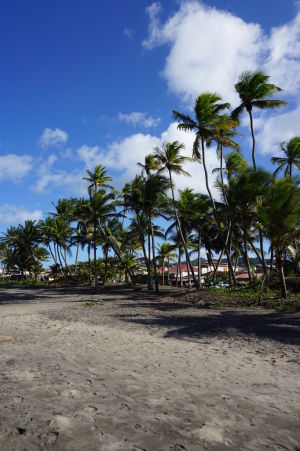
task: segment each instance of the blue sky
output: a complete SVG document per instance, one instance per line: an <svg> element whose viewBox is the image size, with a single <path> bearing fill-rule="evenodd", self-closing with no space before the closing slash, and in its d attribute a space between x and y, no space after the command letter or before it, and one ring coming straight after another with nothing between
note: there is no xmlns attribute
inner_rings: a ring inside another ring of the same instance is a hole
<svg viewBox="0 0 300 451"><path fill-rule="evenodd" d="M95 0L26 0L0 1L0 46L1 66L0 103L0 182L1 186L0 219L0 230L4 231L9 225L20 222L27 218L39 218L52 209L51 202L63 197L83 195L85 187L81 180L86 168L92 168L96 163L105 165L115 180L115 185L119 188L139 170L135 164L163 140L179 139L186 144L186 154L190 154L193 136L177 132L171 113L173 108L190 112L195 96L205 90L216 90L234 105L238 102L232 87L242 70L262 68L284 91L280 96L290 103L284 110L256 116L255 120L258 142L257 157L260 164L270 169L269 158L278 152L280 142L300 133L300 6L294 1L251 0L185 1L163 1L159 3L143 0L117 0L106 2ZM177 187L191 186L196 190L205 192L201 166L194 164L187 168L194 176L190 179L176 179ZM243 152L248 158L250 145L246 116L240 129L245 135L242 141ZM209 153L208 163L211 170L218 164L213 148Z"/></svg>

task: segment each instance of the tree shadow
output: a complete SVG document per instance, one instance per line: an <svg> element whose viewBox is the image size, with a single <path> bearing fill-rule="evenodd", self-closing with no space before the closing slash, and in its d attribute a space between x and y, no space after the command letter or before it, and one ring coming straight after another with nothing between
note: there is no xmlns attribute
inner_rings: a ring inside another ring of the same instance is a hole
<svg viewBox="0 0 300 451"><path fill-rule="evenodd" d="M118 315L119 320L155 328L162 329L165 337L169 338L186 339L196 341L206 338L218 337L219 338L244 338L255 337L264 340L274 340L280 342L300 345L300 313L282 313L272 312L268 313L264 312L248 312L227 310L218 312L200 311L195 311L191 314L187 314L155 315L151 317L138 316L135 311L134 315L126 314Z"/></svg>

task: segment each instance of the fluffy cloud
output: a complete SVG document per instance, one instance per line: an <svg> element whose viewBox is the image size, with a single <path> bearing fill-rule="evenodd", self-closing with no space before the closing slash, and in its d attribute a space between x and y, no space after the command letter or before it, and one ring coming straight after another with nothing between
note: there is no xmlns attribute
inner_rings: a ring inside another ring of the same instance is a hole
<svg viewBox="0 0 300 451"><path fill-rule="evenodd" d="M32 211L28 210L25 206L19 206L11 204L0 205L0 222L7 224L15 224L24 223L24 221L29 219L33 220L37 220L42 219L43 215L41 211L37 209Z"/></svg>
<svg viewBox="0 0 300 451"><path fill-rule="evenodd" d="M67 142L68 138L68 134L64 131L58 128L54 129L46 128L43 132L39 140L40 148L45 149L51 147L59 147L63 144Z"/></svg>
<svg viewBox="0 0 300 451"><path fill-rule="evenodd" d="M163 132L160 136L156 136L149 134L144 134L140 133L134 134L122 140L114 142L105 149L102 149L97 146L91 147L84 145L77 150L77 154L79 159L84 162L86 167L92 168L97 164L103 164L109 171L114 173L114 183L117 188L122 188L126 182L130 181L140 170L137 165L137 162L143 162L145 156L152 152L153 148L161 145L163 141L170 141L178 140L184 143L185 147L183 154L187 156L191 156L193 142L195 137L193 133L184 133L178 130L176 123L171 123L167 130ZM186 163L185 168L191 175L191 177L179 176L175 176L174 180L177 188L182 189L186 187L192 188L198 192L206 193L204 174L202 165L195 163ZM215 150L209 149L207 152L207 165L210 176L212 190L216 196L216 191L214 187L215 175L211 174L212 170L219 165Z"/></svg>
<svg viewBox="0 0 300 451"><path fill-rule="evenodd" d="M83 179L84 173L80 170L70 172L65 170L57 169L53 168L54 164L58 160L57 156L52 154L40 166L38 172L38 177L36 183L31 187L33 191L40 193L50 189L52 187L58 188L62 188L66 189L68 194L82 195L85 191Z"/></svg>
<svg viewBox="0 0 300 451"><path fill-rule="evenodd" d="M233 88L241 72L260 68L264 70L271 76L273 81L283 87L287 93L295 94L300 87L300 13L289 23L272 29L269 35L263 30L259 24L249 23L230 13L210 7L196 1L181 2L179 9L163 23L160 22L159 14L161 7L159 3L152 4L147 10L149 17L149 30L148 37L143 43L145 48L150 49L159 45L169 45L170 49L165 64L163 74L168 83L170 90L182 96L186 101L190 101L201 92L208 90L215 91L233 103L237 104L237 97Z"/></svg>
<svg viewBox="0 0 300 451"><path fill-rule="evenodd" d="M121 111L118 115L118 120L122 122L124 122L135 127L140 126L146 128L148 128L157 127L161 121L160 118L154 118L150 116L149 115L148 117L146 113L138 112L134 112L127 114L121 113Z"/></svg>
<svg viewBox="0 0 300 451"><path fill-rule="evenodd" d="M0 181L4 181L9 180L13 182L18 182L31 171L33 164L32 157L28 155L23 155L23 156L12 154L8 154L0 157Z"/></svg>
<svg viewBox="0 0 300 451"><path fill-rule="evenodd" d="M299 123L300 125L300 105L297 108L291 111L269 117L262 116L253 123L258 131L256 139L259 147L259 149L262 153L275 155L280 153L280 142L288 140L295 136L299 136L300 132Z"/></svg>
<svg viewBox="0 0 300 451"><path fill-rule="evenodd" d="M101 163L102 153L100 147L96 145L97 146L89 146L85 144L78 149L77 150L77 156L79 160L84 162L86 168L91 168L97 166L95 165L103 164Z"/></svg>

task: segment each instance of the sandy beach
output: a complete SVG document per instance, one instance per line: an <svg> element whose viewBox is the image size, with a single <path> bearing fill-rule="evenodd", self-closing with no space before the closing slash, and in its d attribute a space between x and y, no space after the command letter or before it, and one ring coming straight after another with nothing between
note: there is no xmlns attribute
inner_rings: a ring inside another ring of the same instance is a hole
<svg viewBox="0 0 300 451"><path fill-rule="evenodd" d="M124 289L110 289L95 295L84 289L25 289L0 289L0 365L1 375L0 398L0 450L7 451L59 450L63 451L122 450L173 451L228 450L300 450L300 314L277 313L272 311L198 309L173 303L172 299ZM87 307L86 302L94 300L103 301L101 305Z"/></svg>

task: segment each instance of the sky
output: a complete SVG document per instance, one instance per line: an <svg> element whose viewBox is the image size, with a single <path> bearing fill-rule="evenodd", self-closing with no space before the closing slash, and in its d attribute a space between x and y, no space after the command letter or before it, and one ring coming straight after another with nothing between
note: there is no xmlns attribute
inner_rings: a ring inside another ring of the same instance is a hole
<svg viewBox="0 0 300 451"><path fill-rule="evenodd" d="M185 144L184 154L190 156L194 136L177 130L177 125L172 118L173 108L191 115L195 97L206 90L215 91L234 107L238 105L238 98L234 91L234 85L242 71L260 69L270 75L271 81L284 89L279 98L288 102L287 107L268 113L256 112L254 121L257 139L257 160L259 165L271 170L270 158L280 152L280 142L300 134L300 3L290 0L227 0L187 1L165 0L153 3L147 0L112 0L108 2L97 0L0 0L0 56L1 72L0 95L0 231L29 219L39 219L46 216L58 198L86 195L86 185L82 179L87 168L91 169L97 164L104 165L114 180L114 186L119 189L139 171L136 163L164 141L179 140ZM206 192L202 167L196 163L189 163L186 168L193 177L176 177L176 188L191 187L199 192ZM248 119L245 115L242 120L240 132L245 135L241 140L243 154L249 159L251 146ZM214 148L206 153L209 171L219 165Z"/></svg>

